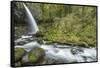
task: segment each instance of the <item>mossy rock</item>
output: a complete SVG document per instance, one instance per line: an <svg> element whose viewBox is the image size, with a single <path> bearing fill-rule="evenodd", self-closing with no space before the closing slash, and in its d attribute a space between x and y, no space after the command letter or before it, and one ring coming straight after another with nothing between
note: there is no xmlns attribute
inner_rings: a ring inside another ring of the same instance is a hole
<svg viewBox="0 0 100 68"><path fill-rule="evenodd" d="M15 62L20 61L18 60L22 60L21 59L25 53L25 50L22 48L15 48Z"/></svg>
<svg viewBox="0 0 100 68"><path fill-rule="evenodd" d="M44 49L40 48L35 48L33 49L23 57L22 61L22 65L36 65L34 64L39 63L40 60L45 56L45 52Z"/></svg>
<svg viewBox="0 0 100 68"><path fill-rule="evenodd" d="M32 63L36 62L38 58L37 57L35 54L31 53L28 54L28 59L30 63Z"/></svg>
<svg viewBox="0 0 100 68"><path fill-rule="evenodd" d="M37 48L37 50L41 51L39 52L44 52L44 49L42 48Z"/></svg>
<svg viewBox="0 0 100 68"><path fill-rule="evenodd" d="M45 53L44 49L40 48L36 48L34 49L29 53L28 57L30 61L33 60L32 62L34 62L39 59L39 58L44 56L45 54ZM33 58L32 59L32 57L33 57Z"/></svg>
<svg viewBox="0 0 100 68"><path fill-rule="evenodd" d="M45 54L45 52L43 48L34 48L36 49L33 49L30 51L38 57L46 55Z"/></svg>

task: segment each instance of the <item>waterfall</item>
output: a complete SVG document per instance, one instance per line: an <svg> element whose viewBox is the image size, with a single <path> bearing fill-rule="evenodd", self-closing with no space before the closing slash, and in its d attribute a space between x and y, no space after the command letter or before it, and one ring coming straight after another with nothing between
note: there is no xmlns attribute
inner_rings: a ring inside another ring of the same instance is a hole
<svg viewBox="0 0 100 68"><path fill-rule="evenodd" d="M25 8L28 21L28 23L30 27L30 32L28 33L32 34L36 34L39 30L35 20L30 11L24 3L23 4Z"/></svg>

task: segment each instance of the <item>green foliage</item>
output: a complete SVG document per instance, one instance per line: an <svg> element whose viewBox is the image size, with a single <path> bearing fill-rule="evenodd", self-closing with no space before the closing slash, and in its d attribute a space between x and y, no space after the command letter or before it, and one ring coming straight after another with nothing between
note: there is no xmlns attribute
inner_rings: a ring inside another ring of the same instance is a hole
<svg viewBox="0 0 100 68"><path fill-rule="evenodd" d="M63 43L75 43L79 44L84 42L85 43L89 45L90 46L95 46L96 44L96 7L90 6L77 6L65 5L47 4L31 3L26 3L27 7L31 10L32 14L36 20L39 27L39 29L42 35L43 35L45 36L40 38L48 40L51 42L56 41ZM24 7L19 7L22 8ZM20 2L19 4L21 4Z"/></svg>

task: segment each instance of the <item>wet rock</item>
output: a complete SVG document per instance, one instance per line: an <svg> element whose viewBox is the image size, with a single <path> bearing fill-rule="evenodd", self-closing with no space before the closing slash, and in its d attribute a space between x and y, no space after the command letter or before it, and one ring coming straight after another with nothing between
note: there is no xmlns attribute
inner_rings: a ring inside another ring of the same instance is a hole
<svg viewBox="0 0 100 68"><path fill-rule="evenodd" d="M34 49L33 49L23 57L22 62L23 65L27 65L25 64L29 65L33 65L40 62L38 61L40 60L45 56L45 52L44 49L40 48L36 48Z"/></svg>
<svg viewBox="0 0 100 68"><path fill-rule="evenodd" d="M41 39L37 38L36 41L40 44L45 44L45 41Z"/></svg>
<svg viewBox="0 0 100 68"><path fill-rule="evenodd" d="M45 35L41 34L43 33L39 31L39 33L38 31L35 35L34 33L33 36L38 37L43 37Z"/></svg>
<svg viewBox="0 0 100 68"><path fill-rule="evenodd" d="M25 50L22 48L15 48L15 62L20 61L18 60L22 60L21 59L24 55L25 54Z"/></svg>
<svg viewBox="0 0 100 68"><path fill-rule="evenodd" d="M85 52L82 50L84 49L78 48L72 48L71 51L72 54L77 54Z"/></svg>
<svg viewBox="0 0 100 68"><path fill-rule="evenodd" d="M17 45L21 45L25 44L25 39L20 38L14 41Z"/></svg>
<svg viewBox="0 0 100 68"><path fill-rule="evenodd" d="M20 42L18 42L17 45L23 45L27 42L22 41Z"/></svg>
<svg viewBox="0 0 100 68"><path fill-rule="evenodd" d="M25 40L31 42L32 41L36 41L32 38L29 38Z"/></svg>

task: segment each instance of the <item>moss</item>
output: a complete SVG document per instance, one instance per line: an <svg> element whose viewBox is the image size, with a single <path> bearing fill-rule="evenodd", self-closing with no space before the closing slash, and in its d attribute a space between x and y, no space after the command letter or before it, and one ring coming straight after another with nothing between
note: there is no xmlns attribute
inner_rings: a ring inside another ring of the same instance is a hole
<svg viewBox="0 0 100 68"><path fill-rule="evenodd" d="M29 62L33 63L37 61L37 58L35 54L31 53L30 52L28 56Z"/></svg>
<svg viewBox="0 0 100 68"><path fill-rule="evenodd" d="M36 14L35 16L37 21L37 26L38 24L39 30L41 32L37 33L37 35L36 36L42 39L46 39L51 41L47 43L50 43L54 41L57 41L61 43L67 43L65 42L72 43L79 43L84 42L88 44L93 44L88 46L95 46L97 41L96 40L96 8L94 7L87 7L85 8L80 6L81 7L77 6L71 6L71 9L68 7L67 6L65 10L65 8L59 5L59 9L58 6L54 6L50 9L52 9L52 11L49 11L49 9L50 5L45 5L43 6L38 6L40 7L36 9L40 10L43 9L43 15L42 13L41 15L42 10L39 15ZM29 28L23 26L19 26L21 27L17 27L19 28L15 30L16 35L20 36L27 32L26 30ZM20 25L24 24L19 22L21 22L20 19L16 22L16 23ZM67 12L66 9L69 9L70 11ZM83 8L84 12L80 11ZM42 43L40 39L39 41L41 43ZM17 20L17 15L16 18L15 20ZM20 8L20 9L24 9L22 8L24 7ZM34 8L36 7L35 5ZM60 11L61 10L63 11Z"/></svg>
<svg viewBox="0 0 100 68"><path fill-rule="evenodd" d="M15 48L15 62L20 60L25 53L25 50L22 48Z"/></svg>
<svg viewBox="0 0 100 68"><path fill-rule="evenodd" d="M41 51L39 52L44 52L44 49L42 48L37 48L37 50Z"/></svg>

